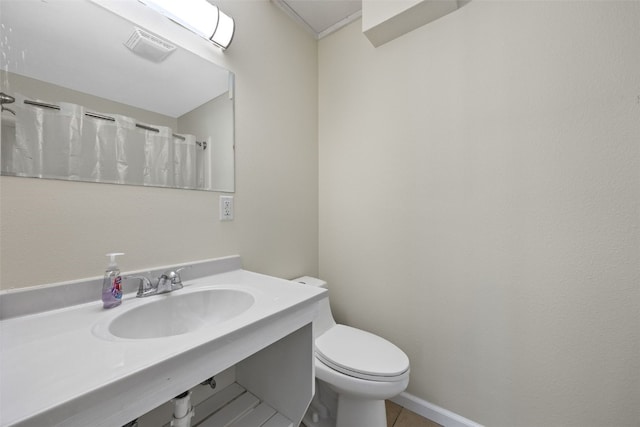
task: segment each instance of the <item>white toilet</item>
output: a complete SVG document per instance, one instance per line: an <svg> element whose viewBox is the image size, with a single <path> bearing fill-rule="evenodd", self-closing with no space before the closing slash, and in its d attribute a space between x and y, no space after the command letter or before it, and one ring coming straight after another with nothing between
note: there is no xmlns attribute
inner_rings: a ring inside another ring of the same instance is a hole
<svg viewBox="0 0 640 427"><path fill-rule="evenodd" d="M409 381L409 360L405 353L395 345L376 335L348 326L335 324L327 298L321 301L319 314L313 326L315 341L315 357L316 393L304 420L304 424L309 427L386 427L386 413L384 401L405 390ZM299 283L327 288L327 282L306 276L293 280Z"/></svg>

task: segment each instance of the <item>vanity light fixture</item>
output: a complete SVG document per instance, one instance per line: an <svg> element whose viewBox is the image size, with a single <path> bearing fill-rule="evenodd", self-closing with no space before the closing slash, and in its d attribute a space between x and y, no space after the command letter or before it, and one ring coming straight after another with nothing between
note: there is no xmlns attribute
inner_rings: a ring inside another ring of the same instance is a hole
<svg viewBox="0 0 640 427"><path fill-rule="evenodd" d="M206 0L139 0L140 2L162 14L186 28L203 37L210 40L217 46L224 50L228 48L233 38L235 28L235 24L234 20Z"/></svg>

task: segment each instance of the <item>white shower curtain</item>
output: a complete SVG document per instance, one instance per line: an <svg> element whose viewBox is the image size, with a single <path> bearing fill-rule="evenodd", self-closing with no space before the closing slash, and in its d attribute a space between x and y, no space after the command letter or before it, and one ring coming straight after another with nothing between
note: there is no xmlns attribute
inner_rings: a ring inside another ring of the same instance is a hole
<svg viewBox="0 0 640 427"><path fill-rule="evenodd" d="M16 95L15 112L15 138L2 135L2 173L8 175L65 179L98 182L204 189L203 150L197 146L195 135L174 136L172 128L150 124L138 125L133 118L115 114L88 114L83 106L67 103L57 103L58 109L24 104L25 96Z"/></svg>
<svg viewBox="0 0 640 427"><path fill-rule="evenodd" d="M174 160L175 186L181 188L196 188L197 181L196 168L196 137L193 135L188 135L178 135L174 136L174 145L175 149Z"/></svg>
<svg viewBox="0 0 640 427"><path fill-rule="evenodd" d="M147 185L172 187L174 184L174 143L170 127L155 127L158 131L143 130L145 138L145 156L144 183Z"/></svg>
<svg viewBox="0 0 640 427"><path fill-rule="evenodd" d="M3 147L3 153L7 152L9 158L2 163L9 175L52 178L66 177L70 175L70 164L78 153L81 145L81 132L84 109L80 106L68 103L59 103L59 110L46 108L37 108L23 103L25 99L22 95L17 95L14 110L16 114L15 133L15 140L6 139L7 143L11 142L13 147Z"/></svg>

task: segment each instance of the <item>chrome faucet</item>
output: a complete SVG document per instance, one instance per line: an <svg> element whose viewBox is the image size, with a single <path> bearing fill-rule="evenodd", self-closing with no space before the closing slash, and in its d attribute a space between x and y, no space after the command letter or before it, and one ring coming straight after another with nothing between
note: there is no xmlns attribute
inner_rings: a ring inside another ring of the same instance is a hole
<svg viewBox="0 0 640 427"><path fill-rule="evenodd" d="M179 274L180 271L187 267L183 267L176 270L169 270L162 274L154 283L148 277L139 275L131 275L122 277L125 279L139 279L140 283L136 297L140 298L155 295L166 293L181 289L183 288L182 280Z"/></svg>
<svg viewBox="0 0 640 427"><path fill-rule="evenodd" d="M185 266L176 270L171 270L167 271L160 276L158 280L157 287L158 290L157 293L162 293L169 292L183 288L182 280L179 274L180 271L185 269Z"/></svg>

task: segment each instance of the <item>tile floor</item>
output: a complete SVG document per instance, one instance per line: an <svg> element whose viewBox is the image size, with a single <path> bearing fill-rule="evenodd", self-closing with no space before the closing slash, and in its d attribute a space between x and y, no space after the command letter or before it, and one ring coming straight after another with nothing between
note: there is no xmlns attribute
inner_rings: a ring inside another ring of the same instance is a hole
<svg viewBox="0 0 640 427"><path fill-rule="evenodd" d="M427 419L390 401L386 401L387 427L442 427L441 425Z"/></svg>

